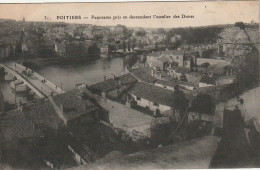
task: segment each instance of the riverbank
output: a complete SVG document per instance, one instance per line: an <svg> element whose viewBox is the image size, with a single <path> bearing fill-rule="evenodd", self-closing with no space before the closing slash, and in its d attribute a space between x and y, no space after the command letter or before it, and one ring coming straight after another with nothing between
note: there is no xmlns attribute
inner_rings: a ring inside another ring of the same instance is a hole
<svg viewBox="0 0 260 170"><path fill-rule="evenodd" d="M34 70L38 70L48 66L52 66L67 67L71 67L80 66L93 61L100 59L100 57L96 58L90 60L90 59L79 58L67 57L56 58L50 57L52 58L35 58L25 59L27 60L23 61L23 65Z"/></svg>

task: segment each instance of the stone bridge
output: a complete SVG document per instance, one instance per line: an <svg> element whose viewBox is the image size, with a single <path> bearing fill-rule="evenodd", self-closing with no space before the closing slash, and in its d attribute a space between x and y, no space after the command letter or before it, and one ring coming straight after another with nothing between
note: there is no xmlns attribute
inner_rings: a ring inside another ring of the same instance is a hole
<svg viewBox="0 0 260 170"><path fill-rule="evenodd" d="M9 63L7 64L0 64L0 67L3 67L7 73L12 75L13 76L17 79L21 81L35 93L38 97L43 98L63 93L64 91L55 85L51 82L32 70L21 65L16 63Z"/></svg>

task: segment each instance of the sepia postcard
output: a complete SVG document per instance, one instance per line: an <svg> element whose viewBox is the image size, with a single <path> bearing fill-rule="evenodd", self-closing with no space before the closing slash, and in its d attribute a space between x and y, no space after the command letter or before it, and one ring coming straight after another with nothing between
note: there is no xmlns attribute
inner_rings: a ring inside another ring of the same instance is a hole
<svg viewBox="0 0 260 170"><path fill-rule="evenodd" d="M32 3L0 4L0 169L6 170L19 169L31 170L46 169L69 169L73 170L94 169L183 169L260 168L260 135L259 22L259 0L251 1L201 1L171 2L136 2Z"/></svg>

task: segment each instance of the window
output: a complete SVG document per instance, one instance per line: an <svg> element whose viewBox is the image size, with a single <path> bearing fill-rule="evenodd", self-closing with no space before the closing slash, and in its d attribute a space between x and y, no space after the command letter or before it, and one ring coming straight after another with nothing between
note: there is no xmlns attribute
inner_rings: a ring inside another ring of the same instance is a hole
<svg viewBox="0 0 260 170"><path fill-rule="evenodd" d="M164 86L164 88L167 88L167 86Z"/></svg>
<svg viewBox="0 0 260 170"><path fill-rule="evenodd" d="M159 106L159 104L157 103L153 103L154 106Z"/></svg>
<svg viewBox="0 0 260 170"><path fill-rule="evenodd" d="M141 98L137 96L137 98L136 96L137 100L141 101Z"/></svg>

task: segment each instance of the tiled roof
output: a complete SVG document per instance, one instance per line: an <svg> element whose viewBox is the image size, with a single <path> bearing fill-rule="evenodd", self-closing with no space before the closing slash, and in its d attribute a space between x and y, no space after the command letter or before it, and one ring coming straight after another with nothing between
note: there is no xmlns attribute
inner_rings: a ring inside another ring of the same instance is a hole
<svg viewBox="0 0 260 170"><path fill-rule="evenodd" d="M144 68L139 68L130 70L130 71L134 77L135 77L141 81L149 83L156 81L157 79L152 76L148 73L149 72L147 71L151 69L148 69L146 67Z"/></svg>
<svg viewBox="0 0 260 170"><path fill-rule="evenodd" d="M163 104L169 106L173 106L173 102L174 96L172 91L170 90L169 90L145 83L137 82L129 91L129 93L137 96L148 100L159 104Z"/></svg>
<svg viewBox="0 0 260 170"><path fill-rule="evenodd" d="M4 141L15 139L26 138L42 137L44 135L42 131L40 129L34 128L33 129L33 124L32 120L28 119L24 113L18 110L14 110L7 113L7 115L5 116L1 122L1 130L2 136L1 140Z"/></svg>
<svg viewBox="0 0 260 170"><path fill-rule="evenodd" d="M105 92L118 88L122 85L130 84L136 82L137 80L136 78L129 73L124 75L114 78L116 79L110 79L94 84L90 86L90 89L96 89L101 91L105 91ZM119 80L121 81L121 85L119 84Z"/></svg>
<svg viewBox="0 0 260 170"><path fill-rule="evenodd" d="M161 80L157 80L155 83L167 86L171 87L175 87L177 84L177 82L175 81L169 81Z"/></svg>
<svg viewBox="0 0 260 170"><path fill-rule="evenodd" d="M76 118L82 115L84 115L92 112L98 110L98 107L92 103L88 100L84 99L79 99L81 98L77 96L79 93L79 91L75 89L76 90L69 91L59 95L54 96L53 99L58 106L62 105L63 107L63 113L65 117L68 121Z"/></svg>
<svg viewBox="0 0 260 170"><path fill-rule="evenodd" d="M25 111L28 115L35 123L36 124L42 126L46 126L50 128L57 129L63 124L61 119L59 118L54 109L52 105L49 100L44 100L46 101L42 101L30 106L26 107L26 111Z"/></svg>

